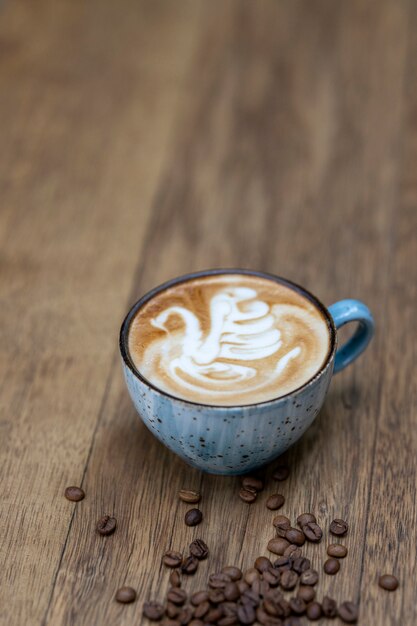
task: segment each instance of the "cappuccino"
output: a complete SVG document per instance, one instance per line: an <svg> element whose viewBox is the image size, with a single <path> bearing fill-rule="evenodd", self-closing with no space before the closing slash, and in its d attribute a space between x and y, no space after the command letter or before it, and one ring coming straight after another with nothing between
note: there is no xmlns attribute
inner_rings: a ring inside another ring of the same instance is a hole
<svg viewBox="0 0 417 626"><path fill-rule="evenodd" d="M134 365L140 374L160 390L182 399L209 405L222 406L248 405L274 399L289 393L304 385L321 369L328 357L330 348L330 331L327 319L314 302L291 286L265 277L241 273L207 274L209 275L184 280L157 293L140 307L131 323L128 338L128 350Z"/></svg>

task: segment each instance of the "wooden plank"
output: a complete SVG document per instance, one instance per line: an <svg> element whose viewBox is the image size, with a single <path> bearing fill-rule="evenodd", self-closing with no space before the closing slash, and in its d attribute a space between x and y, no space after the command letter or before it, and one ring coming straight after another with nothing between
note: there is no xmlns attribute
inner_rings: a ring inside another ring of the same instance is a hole
<svg viewBox="0 0 417 626"><path fill-rule="evenodd" d="M380 329L386 326L385 306L390 292L391 239L400 163L398 150L402 119L409 18L407 2L358 3L302 2L226 3L219 12L216 4L206 4L200 48L188 80L191 92L184 106L155 205L155 215L137 285L138 293L175 274L210 266L259 267L303 282L327 303L349 295L364 298L375 311ZM249 508L237 499L238 480L198 475L158 444L139 422L128 400L117 362L83 482L89 496L76 511L47 617L46 624L141 623L141 602L123 608L112 600L117 587L126 583L138 588L140 599L164 596L169 574L160 567L160 558L166 547L185 549L193 538L200 535L209 543L212 555L185 588L196 590L216 568L228 562L247 566L264 549L271 534L271 514L263 505L265 494L256 507ZM363 361L334 381L326 407L314 426L288 456L293 469L291 480L281 488L288 501L284 511L292 516L312 508L325 528L334 516L347 517L351 526L348 558L336 579L321 580L318 595L329 593L339 600L359 600L363 557L370 533L365 533L380 392L382 360L386 352L386 336L381 332ZM195 530L183 525L184 504L176 502L177 489L202 484L204 523ZM116 534L105 541L94 534L94 523L104 513L115 514L120 523ZM373 622L373 604L362 603L362 623ZM320 562L324 557L328 533L319 548L305 550ZM402 599L408 608L414 600L408 588ZM381 626L393 623L381 611ZM362 587L372 584L363 574Z"/></svg>
<svg viewBox="0 0 417 626"><path fill-rule="evenodd" d="M0 622L9 625L41 624L47 607L75 506L61 497L67 484L81 484L97 419L112 376L118 326L132 288L132 281L151 215L151 201L170 140L170 128L183 94L182 79L192 52L199 9L197 3L185 2L178 9L159 2L125 2L123 6L108 2L52 4L43 0L34 6L29 2L10 5L3 8L0 30L0 134L1 346L1 441L0 464L2 480Z"/></svg>

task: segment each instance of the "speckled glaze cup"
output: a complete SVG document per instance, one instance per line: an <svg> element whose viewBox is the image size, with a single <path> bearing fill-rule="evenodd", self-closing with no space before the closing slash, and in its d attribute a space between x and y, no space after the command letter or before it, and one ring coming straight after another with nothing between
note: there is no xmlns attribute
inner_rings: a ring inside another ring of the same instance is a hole
<svg viewBox="0 0 417 626"><path fill-rule="evenodd" d="M333 374L341 370L354 360L365 350L374 333L374 322L369 309L360 301L348 299L335 303L327 309L319 300L305 289L283 278L257 271L237 269L201 271L173 279L152 290L135 303L125 318L120 331L120 348L125 379L132 400L143 422L158 439L192 466L209 473L231 475L249 472L269 462L281 454L300 438L316 417L322 406ZM187 280L215 274L243 274L261 277L283 284L298 292L315 305L321 312L328 325L330 346L326 361L313 377L300 387L288 394L271 400L254 404L222 407L192 402L175 397L159 389L141 375L134 365L128 351L128 338L130 325L139 308L159 292ZM337 350L337 329L349 322L358 322L357 332Z"/></svg>

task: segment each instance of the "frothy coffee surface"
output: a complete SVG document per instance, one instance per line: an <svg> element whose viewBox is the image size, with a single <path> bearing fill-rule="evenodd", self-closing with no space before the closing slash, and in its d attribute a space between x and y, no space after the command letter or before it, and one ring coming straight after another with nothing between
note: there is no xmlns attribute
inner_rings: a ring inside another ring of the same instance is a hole
<svg viewBox="0 0 417 626"><path fill-rule="evenodd" d="M314 376L324 363L329 352L330 336L327 321L317 307L309 300L291 288L271 280L251 275L235 274L223 274L197 278L180 283L157 294L140 308L130 326L128 342L129 352L137 370L155 386L177 397L204 404L229 406L257 403L282 396L298 388Z"/></svg>

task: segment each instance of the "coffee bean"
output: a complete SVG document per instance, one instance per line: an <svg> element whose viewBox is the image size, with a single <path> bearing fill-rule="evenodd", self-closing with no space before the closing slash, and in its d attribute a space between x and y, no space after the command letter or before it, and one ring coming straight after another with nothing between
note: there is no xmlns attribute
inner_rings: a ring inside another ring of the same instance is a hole
<svg viewBox="0 0 417 626"><path fill-rule="evenodd" d="M242 480L242 485L244 489L251 490L257 492L262 491L264 488L264 484L262 480L256 477L252 476L245 476Z"/></svg>
<svg viewBox="0 0 417 626"><path fill-rule="evenodd" d="M181 610L180 606L177 606L171 602L167 602L167 604L165 610L165 614L171 619L177 618Z"/></svg>
<svg viewBox="0 0 417 626"><path fill-rule="evenodd" d="M394 576L389 574L381 575L378 581L379 586L385 590L392 591L396 590L398 587L399 583L398 579Z"/></svg>
<svg viewBox="0 0 417 626"><path fill-rule="evenodd" d="M279 614L279 610L277 606L276 602L269 598L266 598L263 603L263 607L266 613L271 616L278 616Z"/></svg>
<svg viewBox="0 0 417 626"><path fill-rule="evenodd" d="M292 558L287 556L282 556L275 560L273 565L275 569L276 569L280 572L291 569L292 567Z"/></svg>
<svg viewBox="0 0 417 626"><path fill-rule="evenodd" d="M190 575L194 574L197 570L198 566L198 559L197 559L192 555L190 555L184 559L181 566L181 572L186 575Z"/></svg>
<svg viewBox="0 0 417 626"><path fill-rule="evenodd" d="M343 602L338 608L338 614L341 619L346 623L356 623L358 619L358 608L354 603L350 602Z"/></svg>
<svg viewBox="0 0 417 626"><path fill-rule="evenodd" d="M335 575L340 569L340 563L337 559L333 558L330 558L325 561L323 568L325 573L329 575Z"/></svg>
<svg viewBox="0 0 417 626"><path fill-rule="evenodd" d="M206 601L202 602L195 608L194 613L194 617L198 619L203 618L210 609L210 602L206 600Z"/></svg>
<svg viewBox="0 0 417 626"><path fill-rule="evenodd" d="M320 619L322 615L322 609L321 605L317 602L311 602L307 607L306 612L307 618L313 621Z"/></svg>
<svg viewBox="0 0 417 626"><path fill-rule="evenodd" d="M245 582L249 585L252 585L254 581L260 578L260 574L258 570L254 568L250 568L244 572L244 578Z"/></svg>
<svg viewBox="0 0 417 626"><path fill-rule="evenodd" d="M302 626L302 624L301 620L297 617L293 616L290 616L284 620L283 625L284 626Z"/></svg>
<svg viewBox="0 0 417 626"><path fill-rule="evenodd" d="M270 559L264 556L260 556L255 560L254 567L261 573L271 568L272 566Z"/></svg>
<svg viewBox="0 0 417 626"><path fill-rule="evenodd" d="M209 575L209 582L208 584L210 588L215 589L224 589L227 583L231 581L230 577L226 574L221 572Z"/></svg>
<svg viewBox="0 0 417 626"><path fill-rule="evenodd" d="M285 516L281 515L277 515L273 520L273 524L276 529L277 536L284 537L285 537L285 532L291 527L291 523L289 519Z"/></svg>
<svg viewBox="0 0 417 626"><path fill-rule="evenodd" d="M200 524L203 518L202 512L198 509L197 508L193 508L193 509L188 510L185 515L185 524L188 526L192 526L190 527Z"/></svg>
<svg viewBox="0 0 417 626"><path fill-rule="evenodd" d="M205 625L209 624L216 623L223 615L222 609L219 607L214 607L209 610L209 612L205 615L204 620Z"/></svg>
<svg viewBox="0 0 417 626"><path fill-rule="evenodd" d="M292 569L299 574L309 569L310 569L310 567L311 563L309 559L304 557L300 557L295 559L294 558L292 565Z"/></svg>
<svg viewBox="0 0 417 626"><path fill-rule="evenodd" d="M289 467L285 465L280 465L275 468L275 469L272 475L272 478L277 481L283 481L287 479L289 475L290 471L289 472Z"/></svg>
<svg viewBox="0 0 417 626"><path fill-rule="evenodd" d="M238 623L237 616L235 615L230 615L223 617L217 621L218 626L232 626Z"/></svg>
<svg viewBox="0 0 417 626"><path fill-rule="evenodd" d="M286 531L285 538L287 539L290 544L294 544L298 546L300 546L304 545L305 541L305 536L303 532L295 528L291 528Z"/></svg>
<svg viewBox="0 0 417 626"><path fill-rule="evenodd" d="M284 556L288 557L294 560L301 557L302 556L302 552L300 547L295 545L296 544L291 544L285 549L284 554Z"/></svg>
<svg viewBox="0 0 417 626"><path fill-rule="evenodd" d="M193 619L190 623L189 621L189 626L204 626L204 622L198 619Z"/></svg>
<svg viewBox="0 0 417 626"><path fill-rule="evenodd" d="M237 608L237 603L233 601L226 601L222 603L221 607L224 616L229 616L233 615L236 616Z"/></svg>
<svg viewBox="0 0 417 626"><path fill-rule="evenodd" d="M83 500L85 497L85 492L81 488L74 486L70 486L65 489L65 490L64 494L66 499L73 502L77 502Z"/></svg>
<svg viewBox="0 0 417 626"><path fill-rule="evenodd" d="M283 597L282 593L275 589L276 593L276 597L273 598L268 596L267 600L271 600L273 604L272 607L270 604L270 610L274 612L273 616L279 618L283 618L288 617L291 613L291 609L289 604ZM265 607L265 600L264 602L264 609Z"/></svg>
<svg viewBox="0 0 417 626"><path fill-rule="evenodd" d="M167 566L167 567L174 568L179 567L182 563L182 554L179 552L171 550L169 550L163 555L162 560L163 564Z"/></svg>
<svg viewBox="0 0 417 626"><path fill-rule="evenodd" d="M152 601L153 602L148 602L144 603L143 608L143 615L147 618L153 621L159 621L163 617L165 610L163 606L160 603ZM132 589L128 587L126 588L122 588L118 593L123 590ZM126 602L123 600L119 600L116 595L116 599L120 602ZM135 599L136 595L135 593L133 599Z"/></svg>
<svg viewBox="0 0 417 626"><path fill-rule="evenodd" d="M257 596L262 596L262 597L267 595L269 591L269 585L266 580L257 579L252 583L251 588L253 592L257 594Z"/></svg>
<svg viewBox="0 0 417 626"><path fill-rule="evenodd" d="M224 591L224 595L227 601L233 601L237 600L240 596L240 592L238 587L236 583L234 582L230 582L225 586Z"/></svg>
<svg viewBox="0 0 417 626"><path fill-rule="evenodd" d="M280 573L278 570L271 567L271 568L263 572L263 578L271 587L275 587L279 585L280 579Z"/></svg>
<svg viewBox="0 0 417 626"><path fill-rule="evenodd" d="M202 539L196 539L191 543L189 547L191 555L195 557L200 560L206 559L209 553L208 547Z"/></svg>
<svg viewBox="0 0 417 626"><path fill-rule="evenodd" d="M116 593L115 598L117 602L122 603L133 603L136 599L136 591L131 587L126 586L119 589ZM148 603L148 605L152 605L157 603ZM155 619L160 619L158 618L152 618Z"/></svg>
<svg viewBox="0 0 417 626"><path fill-rule="evenodd" d="M178 616L178 620L182 626L185 626L190 623L190 622L193 617L193 609L190 607L183 607L180 612Z"/></svg>
<svg viewBox="0 0 417 626"><path fill-rule="evenodd" d="M180 588L170 588L167 594L167 600L172 603L176 605L183 605L187 599L187 595L186 591Z"/></svg>
<svg viewBox="0 0 417 626"><path fill-rule="evenodd" d="M270 510L276 510L280 508L284 505L285 501L285 499L283 495L279 494L273 494L267 499L266 503L266 507Z"/></svg>
<svg viewBox="0 0 417 626"><path fill-rule="evenodd" d="M336 601L327 596L326 595L323 599L322 604L322 611L324 616L326 617L333 618L337 616L337 606Z"/></svg>
<svg viewBox="0 0 417 626"><path fill-rule="evenodd" d="M108 536L114 533L117 525L117 521L116 518L105 515L98 521L96 525L96 529L99 534L103 536Z"/></svg>
<svg viewBox="0 0 417 626"><path fill-rule="evenodd" d="M318 573L317 571L313 569L308 569L310 570L307 570L301 574L300 581L302 585L308 585L313 586L317 584L318 580Z"/></svg>
<svg viewBox="0 0 417 626"><path fill-rule="evenodd" d="M342 536L346 534L348 531L348 523L343 520L339 519L335 519L331 522L330 527L330 532L334 535L338 536Z"/></svg>
<svg viewBox="0 0 417 626"><path fill-rule="evenodd" d="M289 570L285 571L281 573L280 583L281 587L285 590L290 590L294 588L298 581L298 576L295 571Z"/></svg>
<svg viewBox="0 0 417 626"><path fill-rule="evenodd" d="M162 626L181 626L179 620L177 619L164 618L161 623Z"/></svg>
<svg viewBox="0 0 417 626"><path fill-rule="evenodd" d="M297 517L297 523L301 528L305 525L311 522L317 523L316 522L316 517L311 513L303 513Z"/></svg>
<svg viewBox="0 0 417 626"><path fill-rule="evenodd" d="M314 522L309 522L302 527L302 530L307 540L313 543L318 543L321 541L323 534L322 530L318 524Z"/></svg>
<svg viewBox="0 0 417 626"><path fill-rule="evenodd" d="M258 607L256 610L256 618L257 622L258 622L264 626L269 626L271 617L262 607Z"/></svg>
<svg viewBox="0 0 417 626"><path fill-rule="evenodd" d="M290 607L293 613L297 615L302 615L306 610L306 604L303 599L298 596L299 597L294 597L289 600Z"/></svg>
<svg viewBox="0 0 417 626"><path fill-rule="evenodd" d="M236 584L237 584L238 587L241 594L242 594L250 588L247 582L243 580L238 580Z"/></svg>
<svg viewBox="0 0 417 626"><path fill-rule="evenodd" d="M198 491L187 489L183 489L181 490L180 490L178 495L179 495L180 500L186 503L192 504L196 504L197 503L201 500L201 495Z"/></svg>
<svg viewBox="0 0 417 626"><path fill-rule="evenodd" d="M181 579L179 574L177 570L173 570L170 575L169 580L171 586L174 587L180 587L181 585Z"/></svg>
<svg viewBox="0 0 417 626"><path fill-rule="evenodd" d="M327 554L332 557L341 558L347 557L346 556L348 552L346 546L340 544L334 543L336 544L330 544L327 549Z"/></svg>
<svg viewBox="0 0 417 626"><path fill-rule="evenodd" d="M267 545L267 549L271 552L278 555L283 555L286 549L287 549L290 544L290 542L286 539L279 537L270 540Z"/></svg>
<svg viewBox="0 0 417 626"><path fill-rule="evenodd" d="M244 625L249 625L254 623L256 618L255 608L251 604L247 603L238 607L237 612L237 616L240 623Z"/></svg>
<svg viewBox="0 0 417 626"><path fill-rule="evenodd" d="M207 591L203 590L202 591L198 591L193 594L192 595L190 599L191 604L195 606L196 606L208 600L209 595Z"/></svg>
<svg viewBox="0 0 417 626"><path fill-rule="evenodd" d="M248 503L252 503L256 500L257 496L257 492L252 491L242 488L239 491L239 496L244 502Z"/></svg>
<svg viewBox="0 0 417 626"><path fill-rule="evenodd" d="M216 605L224 602L225 600L224 590L222 589L216 588L218 589L212 589L209 591L208 598L211 603Z"/></svg>
<svg viewBox="0 0 417 626"><path fill-rule="evenodd" d="M297 592L297 596L303 599L307 604L313 601L315 597L315 591L313 587L309 586L303 586L301 585L298 590Z"/></svg>
<svg viewBox="0 0 417 626"><path fill-rule="evenodd" d="M222 573L224 573L229 576L230 580L235 581L239 581L242 577L242 572L238 567L232 566L226 566L222 569Z"/></svg>

